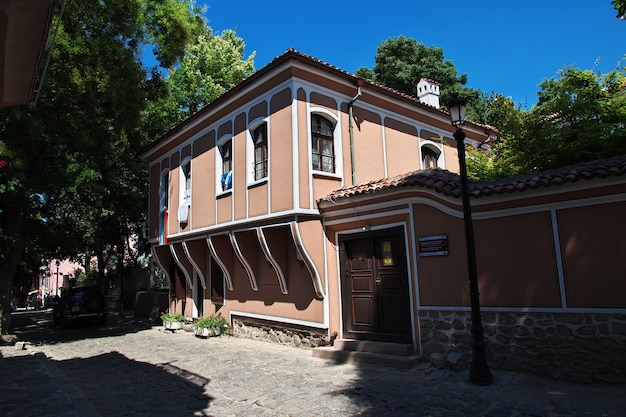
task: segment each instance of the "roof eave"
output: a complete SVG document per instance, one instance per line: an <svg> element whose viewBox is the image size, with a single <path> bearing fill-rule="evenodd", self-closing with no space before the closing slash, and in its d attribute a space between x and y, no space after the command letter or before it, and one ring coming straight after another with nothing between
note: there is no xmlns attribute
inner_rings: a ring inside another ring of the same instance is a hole
<svg viewBox="0 0 626 417"><path fill-rule="evenodd" d="M56 0L3 0L0 4L0 19L1 23L0 38L0 107L4 108L31 104L36 83L40 70L42 56L46 50L56 4Z"/></svg>
<svg viewBox="0 0 626 417"><path fill-rule="evenodd" d="M442 110L423 103L416 98L360 77L342 70L320 60L301 53L289 48L285 53L275 58L268 64L208 104L203 108L176 125L141 152L142 158L146 159L170 139L201 120L208 114L227 103L234 97L254 85L263 81L266 77L283 70L291 60L295 60L341 78L348 80L351 84L356 85L360 79L374 91L387 97L398 100L431 113L446 120L449 119L448 113ZM466 124L468 128L484 133L489 136L498 130L490 126L480 125L467 120Z"/></svg>

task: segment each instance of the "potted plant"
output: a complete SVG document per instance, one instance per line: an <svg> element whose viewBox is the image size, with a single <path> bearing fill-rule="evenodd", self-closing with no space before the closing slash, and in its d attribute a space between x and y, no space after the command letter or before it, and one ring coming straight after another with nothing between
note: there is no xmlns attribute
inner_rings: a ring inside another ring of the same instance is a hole
<svg viewBox="0 0 626 417"><path fill-rule="evenodd" d="M182 314L178 313L162 313L160 317L163 323L163 325L166 330L170 330L174 331L182 328L185 318Z"/></svg>
<svg viewBox="0 0 626 417"><path fill-rule="evenodd" d="M221 316L221 312L216 315L214 314L210 316L206 317L202 317L194 321L193 326L195 335L201 337L219 336L225 332L229 327L226 319Z"/></svg>

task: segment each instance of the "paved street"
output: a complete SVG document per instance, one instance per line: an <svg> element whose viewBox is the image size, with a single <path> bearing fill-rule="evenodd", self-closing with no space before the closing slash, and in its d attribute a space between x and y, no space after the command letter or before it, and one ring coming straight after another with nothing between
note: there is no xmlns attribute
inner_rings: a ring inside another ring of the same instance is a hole
<svg viewBox="0 0 626 417"><path fill-rule="evenodd" d="M499 416L572 416L611 417L626 416L626 386L590 386L561 382L529 375L493 370L495 383L486 387L477 387L466 382L467 374L435 369L425 365L406 371L373 366L341 364L311 357L311 351L232 337L200 339L187 332L169 333L145 320L112 316L109 325L62 330L53 327L50 311L14 313L15 333L21 342L27 342L24 350L9 345L0 347L0 415L9 417L42 416L68 417L79 416L315 416Z"/></svg>

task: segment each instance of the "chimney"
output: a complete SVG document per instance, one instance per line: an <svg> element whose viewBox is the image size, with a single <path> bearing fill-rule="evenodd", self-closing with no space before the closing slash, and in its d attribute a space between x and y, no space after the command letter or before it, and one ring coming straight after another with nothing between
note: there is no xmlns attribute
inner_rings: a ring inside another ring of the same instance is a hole
<svg viewBox="0 0 626 417"><path fill-rule="evenodd" d="M440 108L439 95L440 97L440 84L436 81L426 78L421 78L417 86L417 95L419 100L423 103L438 109Z"/></svg>

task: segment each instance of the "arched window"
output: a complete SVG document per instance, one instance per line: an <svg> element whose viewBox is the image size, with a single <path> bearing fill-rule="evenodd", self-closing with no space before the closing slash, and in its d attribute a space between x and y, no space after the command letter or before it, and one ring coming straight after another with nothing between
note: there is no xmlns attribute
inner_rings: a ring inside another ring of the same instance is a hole
<svg viewBox="0 0 626 417"><path fill-rule="evenodd" d="M191 198L191 160L189 159L182 163L181 168L181 188L183 192L183 199L187 199Z"/></svg>
<svg viewBox="0 0 626 417"><path fill-rule="evenodd" d="M257 181L267 177L267 124L263 123L254 130L252 136L254 147L254 180Z"/></svg>
<svg viewBox="0 0 626 417"><path fill-rule="evenodd" d="M311 125L312 149L312 164L313 170L323 171L331 173L335 173L334 135L334 124L320 115L312 115Z"/></svg>
<svg viewBox="0 0 626 417"><path fill-rule="evenodd" d="M169 171L165 171L160 175L159 198L159 243L163 244L167 243L167 219L168 213L169 195Z"/></svg>
<svg viewBox="0 0 626 417"><path fill-rule="evenodd" d="M438 163L439 155L436 151L431 148L427 146L422 146L422 165L423 169L434 168L438 168Z"/></svg>
<svg viewBox="0 0 626 417"><path fill-rule="evenodd" d="M220 182L221 182L222 191L230 190L232 187L232 140L227 140L219 147L220 153L222 160L222 170Z"/></svg>
<svg viewBox="0 0 626 417"><path fill-rule="evenodd" d="M159 188L159 200L160 208L159 208L161 212L168 209L168 203L169 195L168 197L169 181L169 171L166 171L161 174Z"/></svg>

